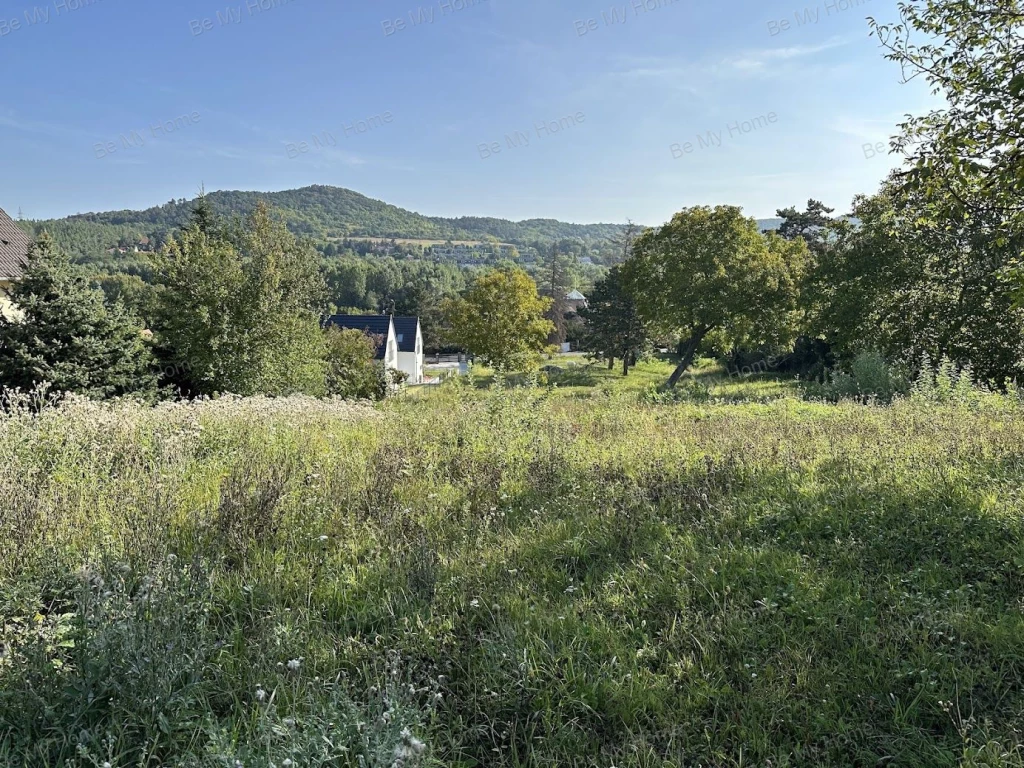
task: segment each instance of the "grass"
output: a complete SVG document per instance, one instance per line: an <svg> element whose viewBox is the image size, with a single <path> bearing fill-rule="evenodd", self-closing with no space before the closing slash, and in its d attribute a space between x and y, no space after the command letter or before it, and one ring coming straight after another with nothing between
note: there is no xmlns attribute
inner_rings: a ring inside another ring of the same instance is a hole
<svg viewBox="0 0 1024 768"><path fill-rule="evenodd" d="M595 369L591 386L481 390L454 383L377 407L296 399L220 401L155 408L74 403L33 416L18 410L0 420L0 489L7 507L0 529L0 764L15 766L618 766L1023 765L1024 563L1024 414L1013 399L993 396L963 407L900 401L889 407L801 402L779 381L747 382L753 399L738 403L740 382L715 382L705 402L651 403L645 379L665 370L652 363L624 384Z"/></svg>

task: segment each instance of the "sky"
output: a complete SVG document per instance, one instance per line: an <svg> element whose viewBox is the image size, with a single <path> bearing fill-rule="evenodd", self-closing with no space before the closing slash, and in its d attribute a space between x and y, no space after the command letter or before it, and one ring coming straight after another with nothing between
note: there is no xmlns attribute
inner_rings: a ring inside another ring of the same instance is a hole
<svg viewBox="0 0 1024 768"><path fill-rule="evenodd" d="M899 160L888 154L888 141L902 117L941 106L921 82L902 83L900 71L869 34L868 15L884 23L898 19L893 0L725 0L278 0L0 0L0 150L0 208L35 220L91 211L139 209L219 189L275 191L317 184L340 186L427 215L660 224L686 206L732 204L759 218L814 198L846 213L855 194L870 194Z"/></svg>

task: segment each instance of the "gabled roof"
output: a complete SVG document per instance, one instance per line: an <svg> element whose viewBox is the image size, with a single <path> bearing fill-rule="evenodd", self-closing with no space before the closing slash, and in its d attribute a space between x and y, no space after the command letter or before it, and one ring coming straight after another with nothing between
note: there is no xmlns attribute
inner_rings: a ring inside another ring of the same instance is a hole
<svg viewBox="0 0 1024 768"><path fill-rule="evenodd" d="M419 325L419 321L418 317L403 317L395 316L393 319L398 340L398 347L400 352L416 352L416 336Z"/></svg>
<svg viewBox="0 0 1024 768"><path fill-rule="evenodd" d="M4 211L0 208L0 280L6 280L17 279L23 273L29 246L29 238L21 228L17 226Z"/></svg>
<svg viewBox="0 0 1024 768"><path fill-rule="evenodd" d="M578 290L574 289L565 296L566 300L579 301L585 301L586 299L584 295Z"/></svg>
<svg viewBox="0 0 1024 768"><path fill-rule="evenodd" d="M345 329L352 329L361 331L367 334L384 338L385 343L378 344L375 359L384 360L387 346L386 341L391 331L391 316L387 315L332 315L324 322L324 326L333 326Z"/></svg>

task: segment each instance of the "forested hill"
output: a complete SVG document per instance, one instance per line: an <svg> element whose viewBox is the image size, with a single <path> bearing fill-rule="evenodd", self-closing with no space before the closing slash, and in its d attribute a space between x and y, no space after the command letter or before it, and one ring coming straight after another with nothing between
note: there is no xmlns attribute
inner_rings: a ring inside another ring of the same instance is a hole
<svg viewBox="0 0 1024 768"><path fill-rule="evenodd" d="M209 193L208 198L215 211L229 216L247 214L261 199L282 213L292 231L299 235L320 239L360 236L396 238L451 239L496 239L503 242L522 243L573 238L598 241L614 236L621 227L615 224L573 224L547 219L536 219L517 222L491 218L467 218L451 219L425 216L370 198L348 189L326 186L312 186L299 189L276 192L221 191ZM172 231L188 220L193 201L180 200L140 211L127 210L69 216L66 221L131 228L147 236Z"/></svg>

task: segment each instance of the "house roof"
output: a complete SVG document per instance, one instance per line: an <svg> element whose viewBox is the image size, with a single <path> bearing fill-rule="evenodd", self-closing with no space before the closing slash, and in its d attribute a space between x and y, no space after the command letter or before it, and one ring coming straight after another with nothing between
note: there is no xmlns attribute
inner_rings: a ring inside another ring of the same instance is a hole
<svg viewBox="0 0 1024 768"><path fill-rule="evenodd" d="M386 340L390 333L392 317L388 315L334 315L327 318L324 325L338 327L344 329L351 329L358 330L373 336L382 337ZM385 357L387 344L382 343L377 346L375 358L382 361Z"/></svg>
<svg viewBox="0 0 1024 768"><path fill-rule="evenodd" d="M414 316L404 317L395 316L393 319L398 340L399 351L404 352L416 352L416 336L419 325L419 318Z"/></svg>
<svg viewBox="0 0 1024 768"><path fill-rule="evenodd" d="M586 299L584 295L578 290L575 289L566 295L566 299L574 301L585 301Z"/></svg>
<svg viewBox="0 0 1024 768"><path fill-rule="evenodd" d="M14 221L0 208L0 280L16 279L23 273L29 248L29 239L25 232L13 222Z"/></svg>

